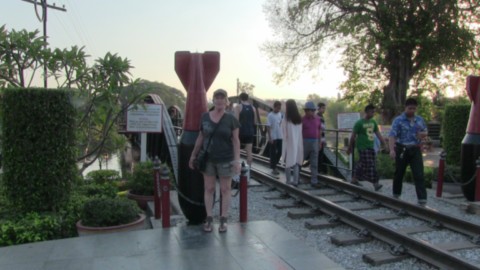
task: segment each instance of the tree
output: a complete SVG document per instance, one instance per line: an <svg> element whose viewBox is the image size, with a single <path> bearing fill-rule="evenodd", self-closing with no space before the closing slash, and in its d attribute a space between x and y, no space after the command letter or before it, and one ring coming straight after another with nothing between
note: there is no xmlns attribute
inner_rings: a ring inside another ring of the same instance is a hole
<svg viewBox="0 0 480 270"><path fill-rule="evenodd" d="M25 30L17 31L13 30L8 33L4 25L0 29L0 86L4 87L8 85L19 87L30 87L36 71L42 68L44 61L44 54L46 53L44 49L44 42L42 38L37 36L39 32L38 30L31 32ZM30 72L30 76L28 76L28 72Z"/></svg>
<svg viewBox="0 0 480 270"><path fill-rule="evenodd" d="M325 104L327 104L329 100L328 98L323 98L318 95L319 94L312 93L307 96L307 101L311 101L315 103L315 104L319 104L317 103L321 102Z"/></svg>
<svg viewBox="0 0 480 270"><path fill-rule="evenodd" d="M253 97L254 95L254 91L255 85L251 84L247 82L243 82L242 84L238 78L237 81L237 94L239 94L243 92L247 93L249 96Z"/></svg>
<svg viewBox="0 0 480 270"><path fill-rule="evenodd" d="M29 32L25 30L19 31L12 30L8 32L4 25L0 29L0 87L30 87L34 80L36 71L47 63L47 76L55 78L58 88L69 89L71 93L71 100L76 106L78 117L76 129L79 154L77 161L86 161L80 171L92 164L100 157L118 150L124 144L125 138L117 133L117 119L124 114L130 105L142 99L146 92L140 91L127 91L126 86L134 87L138 81L131 80L130 75L131 64L129 60L108 52L103 58L98 58L92 66L88 66L86 62L87 56L82 48L74 46L69 49L45 49L43 41L38 36L38 31Z"/></svg>
<svg viewBox="0 0 480 270"><path fill-rule="evenodd" d="M342 86L353 97L357 92L366 93L373 91L381 91L384 122L389 122L402 108L412 79L419 81L429 73L463 64L468 65L466 61L470 58L477 59L480 47L475 38L479 31L480 19L480 3L472 0L369 0L301 0L277 1L271 0L266 8L271 22L281 39L266 44L265 49L272 59L281 68L276 78L282 80L296 73L298 64L308 62L311 67L315 67L322 59L320 53L322 49L336 47L342 49L342 64L347 74L347 80Z"/></svg>

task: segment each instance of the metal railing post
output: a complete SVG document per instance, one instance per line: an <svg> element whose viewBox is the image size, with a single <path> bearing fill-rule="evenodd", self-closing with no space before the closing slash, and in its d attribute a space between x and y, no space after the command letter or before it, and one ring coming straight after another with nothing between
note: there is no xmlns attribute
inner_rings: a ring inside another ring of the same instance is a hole
<svg viewBox="0 0 480 270"><path fill-rule="evenodd" d="M154 213L155 219L160 219L161 215L161 209L160 198L161 194L160 187L160 162L158 158L159 157L155 157L154 164Z"/></svg>
<svg viewBox="0 0 480 270"><path fill-rule="evenodd" d="M444 151L442 151L440 155L439 165L438 169L437 182L436 197L442 197L443 187L445 172L445 164L446 152Z"/></svg>
<svg viewBox="0 0 480 270"><path fill-rule="evenodd" d="M479 157L476 162L476 175L475 192L475 201L478 202L480 201L480 157Z"/></svg>
<svg viewBox="0 0 480 270"><path fill-rule="evenodd" d="M169 171L167 166L163 164L161 172L160 188L161 186L161 196L162 200L161 201L162 207L161 205L162 211L162 228L166 228L170 227L170 186Z"/></svg>
<svg viewBox="0 0 480 270"><path fill-rule="evenodd" d="M240 203L240 207L239 211L240 217L240 222L243 223L247 222L248 212L248 183L247 174L249 169L245 164L245 162L242 162L242 165L241 174L239 186L240 198L239 197Z"/></svg>

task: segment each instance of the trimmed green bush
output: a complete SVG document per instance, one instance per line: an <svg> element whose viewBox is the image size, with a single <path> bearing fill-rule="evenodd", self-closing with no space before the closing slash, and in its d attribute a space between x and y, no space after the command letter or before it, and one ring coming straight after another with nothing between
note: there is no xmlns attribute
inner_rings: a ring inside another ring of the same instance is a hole
<svg viewBox="0 0 480 270"><path fill-rule="evenodd" d="M128 181L127 185L131 192L132 193L137 195L154 196L153 163L154 162L148 161L141 163L135 165L134 170L132 174L128 176Z"/></svg>
<svg viewBox="0 0 480 270"><path fill-rule="evenodd" d="M432 186L432 181L437 178L437 175L435 174L436 170L434 168L430 167L424 167L424 175L425 187L427 188L431 188ZM404 178L404 181L411 183L414 183L413 174L410 168L411 167L407 167Z"/></svg>
<svg viewBox="0 0 480 270"><path fill-rule="evenodd" d="M31 212L17 220L7 220L0 223L0 246L4 246L50 240L60 238L62 227L59 215L49 214L42 214Z"/></svg>
<svg viewBox="0 0 480 270"><path fill-rule="evenodd" d="M92 181L98 184L102 184L120 180L121 178L119 172L114 170L96 170L88 173L85 178L86 181Z"/></svg>
<svg viewBox="0 0 480 270"><path fill-rule="evenodd" d="M447 152L446 163L449 165L459 166L461 158L461 143L465 135L471 106L467 105L460 104L458 105L447 105L445 109L442 126L442 136L443 140L442 142L444 150Z"/></svg>
<svg viewBox="0 0 480 270"><path fill-rule="evenodd" d="M380 179L393 179L395 170L395 161L391 159L389 155L383 153L379 153L377 156L377 171Z"/></svg>
<svg viewBox="0 0 480 270"><path fill-rule="evenodd" d="M96 184L98 183L89 183L78 187L78 192L88 197L95 198L114 198L117 196L118 188L112 183Z"/></svg>
<svg viewBox="0 0 480 270"><path fill-rule="evenodd" d="M75 164L75 111L69 100L67 91L38 89L6 89L3 94L2 103L2 134L3 166L4 172L3 179L6 198L22 212L37 211L41 212L58 210L63 203L68 199L71 189L71 184L75 181L77 172Z"/></svg>
<svg viewBox="0 0 480 270"><path fill-rule="evenodd" d="M98 199L93 199L85 203L81 215L82 225L93 227L104 227L121 225L130 223L138 219L138 215L141 211L134 201L126 199L96 198Z"/></svg>

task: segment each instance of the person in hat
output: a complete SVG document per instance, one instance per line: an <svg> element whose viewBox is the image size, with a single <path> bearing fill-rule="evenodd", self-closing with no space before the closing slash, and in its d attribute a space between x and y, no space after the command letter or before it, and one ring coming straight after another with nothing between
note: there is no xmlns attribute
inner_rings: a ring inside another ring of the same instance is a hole
<svg viewBox="0 0 480 270"><path fill-rule="evenodd" d="M211 232L213 228L213 220L212 211L214 199L215 186L217 175L219 179L222 198L219 232L226 232L227 228L227 220L231 197L231 184L232 176L240 173L241 168L240 159L239 122L232 114L225 111L228 105L228 96L226 91L222 89L217 89L213 95L213 99L214 109L201 115L200 131L190 158L189 165L190 169L195 169L196 158L200 150L206 151L208 157L205 168L201 170L204 180L204 199L207 216L203 229L206 232Z"/></svg>
<svg viewBox="0 0 480 270"><path fill-rule="evenodd" d="M311 178L310 185L315 186L318 182L318 153L322 146L321 135L322 137L322 130L321 119L315 113L317 108L313 102L309 101L305 103L304 109L305 113L302 119L302 131L303 143L304 159L309 159L310 165L311 174Z"/></svg>

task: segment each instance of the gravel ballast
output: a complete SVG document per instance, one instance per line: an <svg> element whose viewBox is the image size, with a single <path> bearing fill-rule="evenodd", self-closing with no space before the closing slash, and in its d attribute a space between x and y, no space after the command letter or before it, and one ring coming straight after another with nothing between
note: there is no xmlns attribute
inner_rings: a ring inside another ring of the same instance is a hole
<svg viewBox="0 0 480 270"><path fill-rule="evenodd" d="M389 249L388 245L376 240L366 243L349 246L339 247L330 242L330 236L356 232L353 228L343 225L333 228L318 230L309 230L304 227L305 222L313 219L299 219L295 220L288 218L287 213L292 209L278 209L272 206L276 203L282 203L294 202L294 199L278 200L265 200L263 196L281 194L276 191L270 191L263 186L249 187L248 200L248 221L263 220L269 220L274 221L297 237L304 240L307 245L322 253L346 269L437 269L430 265L413 258L394 263L378 266L373 266L364 262L361 255L372 252L385 251ZM466 199L457 199L453 200L437 199L435 195L435 190L429 189L427 206L452 216L480 225L480 216L466 213L458 204L462 202L467 203ZM451 242L462 240L468 240L466 236L446 230L442 230L436 233L432 232L414 234L413 237L434 243ZM407 218L381 222L385 225L394 228L417 226L423 223L415 218ZM480 249L457 251L454 253L476 265L480 265ZM414 185L404 183L401 199L415 204L417 200ZM232 197L229 222L239 222L239 196ZM391 197L392 191L392 180L382 180L383 187L379 192ZM390 210L381 209L359 212L367 216L384 214ZM218 214L219 203L216 203L214 213ZM370 185L365 185L367 189L371 189Z"/></svg>

